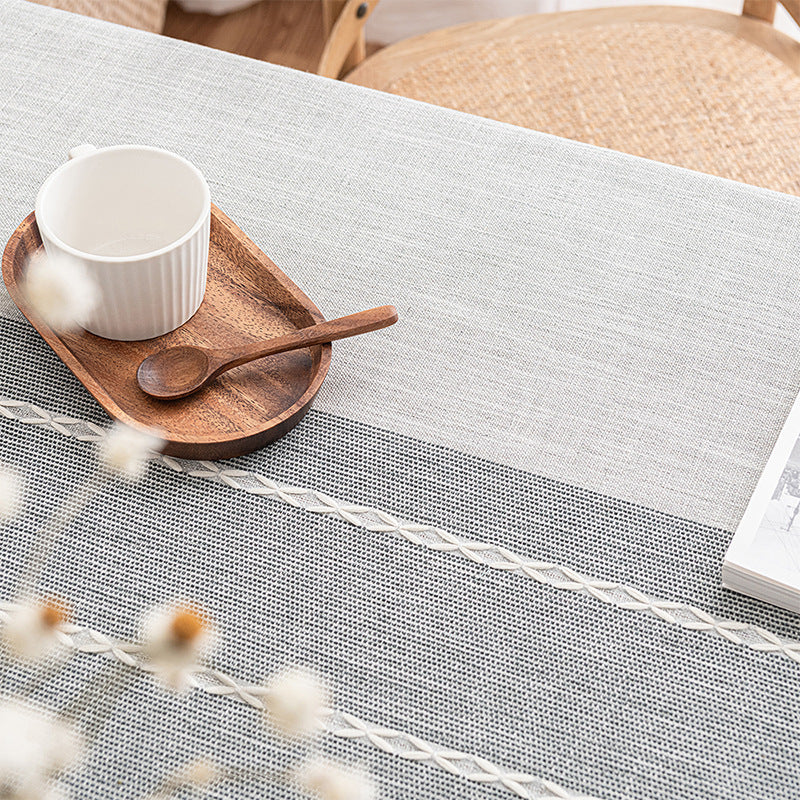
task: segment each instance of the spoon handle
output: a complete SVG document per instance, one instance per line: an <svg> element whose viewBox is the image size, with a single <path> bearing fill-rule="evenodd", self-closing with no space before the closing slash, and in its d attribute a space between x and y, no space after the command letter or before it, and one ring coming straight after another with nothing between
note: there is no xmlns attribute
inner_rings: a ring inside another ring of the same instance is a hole
<svg viewBox="0 0 800 800"><path fill-rule="evenodd" d="M395 306L386 305L320 323L268 340L239 347L214 350L214 362L219 365L213 372L213 377L239 365L271 355L321 344L377 330L392 325L398 318Z"/></svg>

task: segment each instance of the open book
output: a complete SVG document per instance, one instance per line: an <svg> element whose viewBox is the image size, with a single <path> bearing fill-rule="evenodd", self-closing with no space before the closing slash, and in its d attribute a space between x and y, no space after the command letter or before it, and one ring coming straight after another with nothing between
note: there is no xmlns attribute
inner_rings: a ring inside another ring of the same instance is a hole
<svg viewBox="0 0 800 800"><path fill-rule="evenodd" d="M726 587L790 610L800 612L800 396L793 406L774 447L728 550L723 564L722 581Z"/></svg>

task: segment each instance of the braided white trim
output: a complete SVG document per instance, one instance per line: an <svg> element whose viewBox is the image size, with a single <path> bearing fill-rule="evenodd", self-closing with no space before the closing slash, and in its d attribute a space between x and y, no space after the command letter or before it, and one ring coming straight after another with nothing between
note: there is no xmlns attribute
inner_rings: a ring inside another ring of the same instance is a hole
<svg viewBox="0 0 800 800"><path fill-rule="evenodd" d="M580 593L621 609L643 612L691 631L700 631L716 635L730 642L762 652L783 655L800 664L800 641L783 638L768 630L751 624L716 618L704 611L686 603L653 598L636 589L617 582L595 579L582 575L568 567L549 562L533 561L498 545L463 539L433 526L402 521L381 510L339 501L313 489L284 486L258 473L228 467L218 462L181 460L161 455L158 460L172 470L192 477L223 483L240 491L272 498L313 513L332 516L368 531L398 535L414 544L431 550L458 554L474 562L497 570L516 573L556 589ZM106 431L96 424L50 413L30 403L0 398L0 416L20 422L53 429L63 435L87 442L99 441Z"/></svg>
<svg viewBox="0 0 800 800"><path fill-rule="evenodd" d="M452 775L474 782L502 786L521 798L529 800L597 800L585 795L576 795L551 782L528 774L507 771L480 757L434 745L410 734L366 722L346 712L329 709L324 720L324 731L340 738L358 741L377 748L391 755L441 768ZM155 671L144 656L140 645L115 639L85 626L65 623L57 631L58 641L65 647L81 653L101 655L114 659L130 667L149 672ZM187 678L188 685L213 695L232 698L260 711L265 708L262 698L270 691L263 685L244 684L233 677L212 668L199 666ZM9 602L0 602L0 624L6 623L23 606Z"/></svg>

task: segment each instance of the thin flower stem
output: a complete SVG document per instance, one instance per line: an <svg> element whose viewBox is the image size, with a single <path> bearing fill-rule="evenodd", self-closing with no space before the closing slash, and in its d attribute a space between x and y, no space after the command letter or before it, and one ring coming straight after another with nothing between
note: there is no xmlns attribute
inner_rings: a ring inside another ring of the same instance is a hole
<svg viewBox="0 0 800 800"><path fill-rule="evenodd" d="M241 766L218 767L217 777L213 780L213 784L237 782L250 783L255 781L264 782L291 784L293 772L289 769L265 769L249 766ZM192 787L197 791L202 790L205 786L194 784L185 776L183 768L168 776L154 792L144 796L142 800L168 800L187 787Z"/></svg>
<svg viewBox="0 0 800 800"><path fill-rule="evenodd" d="M228 767L224 773L226 781L239 781L246 782L255 781L279 783L289 782L292 774L289 769L261 769L253 767L244 766Z"/></svg>
<svg viewBox="0 0 800 800"><path fill-rule="evenodd" d="M30 677L20 688L17 693L21 698L29 698L36 692L49 683L64 669L67 664L75 655L77 651L67 647L61 647L51 658L36 667Z"/></svg>
<svg viewBox="0 0 800 800"><path fill-rule="evenodd" d="M110 479L109 472L101 470L94 474L88 482L78 487L69 497L50 517L35 535L31 551L19 586L18 597L24 597L32 595L39 583L42 574L63 532Z"/></svg>
<svg viewBox="0 0 800 800"><path fill-rule="evenodd" d="M7 648L4 643L0 647L0 677L5 676L15 665ZM2 794L0 792L0 798L2 798Z"/></svg>
<svg viewBox="0 0 800 800"><path fill-rule="evenodd" d="M125 693L134 680L135 674L131 668L118 662L104 664L103 669L96 673L79 693L59 713L59 718L81 727L86 743L89 744L97 738L120 697Z"/></svg>

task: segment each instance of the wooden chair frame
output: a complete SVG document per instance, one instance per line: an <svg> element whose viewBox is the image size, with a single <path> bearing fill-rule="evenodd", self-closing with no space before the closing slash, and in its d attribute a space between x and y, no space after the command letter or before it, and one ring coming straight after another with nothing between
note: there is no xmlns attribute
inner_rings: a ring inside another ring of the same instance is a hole
<svg viewBox="0 0 800 800"><path fill-rule="evenodd" d="M751 17L765 21L772 24L777 10L778 0L744 0L742 15ZM798 26L800 26L800 2L797 0L780 0L781 4L789 14Z"/></svg>
<svg viewBox="0 0 800 800"><path fill-rule="evenodd" d="M618 7L546 14L533 14L448 28L412 38L388 47L366 60L364 24L380 0L322 0L327 41L318 69L318 74L333 78L347 76L348 81L380 89L388 85L410 64L440 53L453 43L453 35L469 28L469 41L487 41L512 26L519 34L575 29L590 25L636 21L657 21L696 24L726 31L760 46L777 57L800 75L800 44L772 27L779 0L745 0L741 16L702 8L662 6ZM800 27L800 0L780 0L781 4ZM461 44L468 40L462 36L457 40Z"/></svg>
<svg viewBox="0 0 800 800"><path fill-rule="evenodd" d="M323 23L327 40L317 70L318 74L326 77L337 78L348 72L363 61L366 56L366 47L364 31L365 23L380 0L322 0Z"/></svg>

